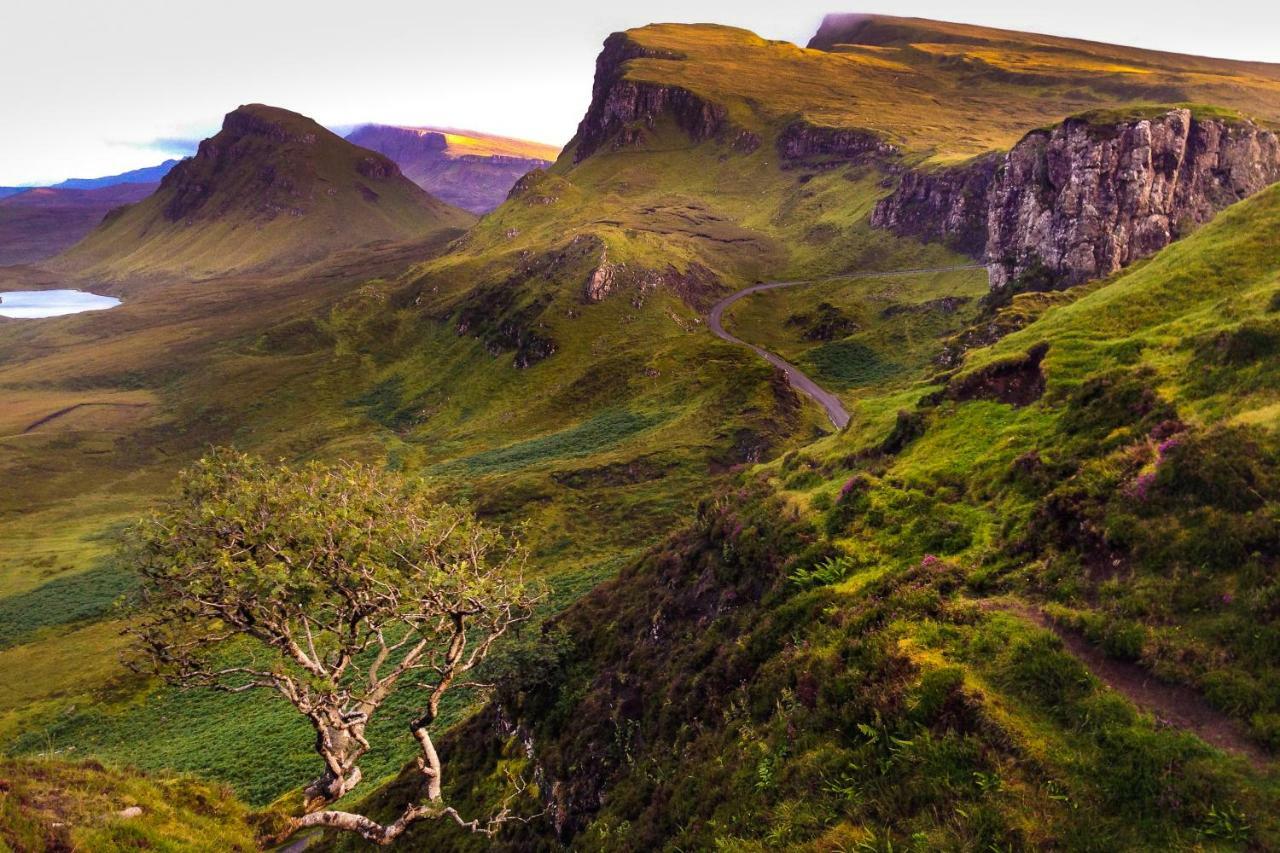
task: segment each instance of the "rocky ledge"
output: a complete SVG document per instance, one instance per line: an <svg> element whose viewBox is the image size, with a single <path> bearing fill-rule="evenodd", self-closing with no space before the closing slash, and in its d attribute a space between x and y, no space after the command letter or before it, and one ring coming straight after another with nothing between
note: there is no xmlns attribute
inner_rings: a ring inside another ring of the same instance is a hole
<svg viewBox="0 0 1280 853"><path fill-rule="evenodd" d="M1280 180L1280 142L1275 133L1244 119L1195 116L1190 109L1177 108L1149 117L1106 120L1096 115L1071 118L1057 126L1028 133L1008 154L987 156L956 167L905 174L894 192L876 205L872 224L928 241L938 239L987 263L993 290L1061 287L1109 275L1134 261L1151 255L1228 206Z"/></svg>
<svg viewBox="0 0 1280 853"><path fill-rule="evenodd" d="M873 163L888 164L900 151L876 133L865 129L822 126L803 121L795 121L787 126L779 136L777 142L778 152L784 162L822 158L841 163Z"/></svg>
<svg viewBox="0 0 1280 853"><path fill-rule="evenodd" d="M601 247L599 263L590 271L582 292L582 300L587 303L599 303L615 291L625 288L630 291L632 304L638 308L650 292L661 288L676 294L687 304L700 312L708 311L723 288L721 281L712 270L696 262L690 264L684 273L669 263L665 269L653 269L608 260L607 248Z"/></svg>

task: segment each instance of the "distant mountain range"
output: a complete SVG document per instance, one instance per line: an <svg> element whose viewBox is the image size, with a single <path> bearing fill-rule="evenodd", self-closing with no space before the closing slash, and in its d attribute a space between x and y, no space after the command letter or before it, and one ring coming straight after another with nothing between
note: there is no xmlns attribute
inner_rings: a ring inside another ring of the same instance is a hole
<svg viewBox="0 0 1280 853"><path fill-rule="evenodd" d="M72 178L54 184L0 187L0 199L6 198L28 192L34 189L73 189L77 190L92 189L128 184L156 184L181 160L177 159L170 159L156 165L132 170L113 175L93 178Z"/></svg>
<svg viewBox="0 0 1280 853"><path fill-rule="evenodd" d="M47 187L0 187L0 266L37 263L57 255L79 242L114 208L142 200L157 188L161 179L181 161L172 158L160 164L102 177L69 179Z"/></svg>
<svg viewBox="0 0 1280 853"><path fill-rule="evenodd" d="M428 192L449 203L478 214L489 212L502 203L517 180L532 170L549 166L560 153L554 146L463 130L369 124L360 127L345 137L348 141L381 153L396 161L406 176Z"/></svg>
<svg viewBox="0 0 1280 853"><path fill-rule="evenodd" d="M53 189L93 189L124 184L157 183L181 160L169 159L158 165L133 170L114 175L95 178L81 178L69 179L53 185Z"/></svg>

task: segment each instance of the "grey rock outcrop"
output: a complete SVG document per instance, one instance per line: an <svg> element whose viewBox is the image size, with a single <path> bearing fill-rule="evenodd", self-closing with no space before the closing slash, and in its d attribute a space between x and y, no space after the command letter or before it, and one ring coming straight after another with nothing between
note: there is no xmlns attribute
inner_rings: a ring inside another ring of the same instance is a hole
<svg viewBox="0 0 1280 853"><path fill-rule="evenodd" d="M1105 276L1158 251L1192 227L1211 219L1217 212L1280 179L1280 143L1275 134L1252 123L1195 119L1189 109L1174 109L1156 117L1108 125L1073 118L1052 129L1032 132L1010 151L990 188L986 255L993 289L1002 289L1018 277L1044 267L1063 286Z"/></svg>
<svg viewBox="0 0 1280 853"><path fill-rule="evenodd" d="M865 129L822 126L803 121L797 121L788 125L778 137L777 149L784 161L797 160L819 157L831 157L839 160L861 163L886 160L898 154L898 149L874 132Z"/></svg>
<svg viewBox="0 0 1280 853"><path fill-rule="evenodd" d="M1095 117L1073 117L1054 127L1030 132L1005 155L990 155L956 167L904 174L896 190L876 205L871 224L926 241L939 240L987 263L992 290L1003 290L1016 281L1032 289L1067 286L1112 274L1132 262L1155 253L1228 206L1280 180L1280 142L1275 133L1244 119L1196 118L1190 110L1178 108L1150 117L1104 122Z"/></svg>

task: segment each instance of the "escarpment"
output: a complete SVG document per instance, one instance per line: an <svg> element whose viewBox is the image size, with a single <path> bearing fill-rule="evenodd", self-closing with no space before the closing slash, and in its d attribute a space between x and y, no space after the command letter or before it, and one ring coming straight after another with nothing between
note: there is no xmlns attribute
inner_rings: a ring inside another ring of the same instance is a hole
<svg viewBox="0 0 1280 853"><path fill-rule="evenodd" d="M637 143L645 129L653 129L659 117L668 116L695 142L707 140L728 129L727 112L723 105L712 103L683 87L626 79L626 62L640 58L682 60L679 54L653 50L637 43L625 33L615 33L608 38L597 60L591 105L576 131L574 161L579 162L599 150L611 140L613 149L623 148Z"/></svg>
<svg viewBox="0 0 1280 853"><path fill-rule="evenodd" d="M1061 287L1112 274L1132 262L1155 253L1224 208L1280 180L1280 142L1275 133L1244 119L1197 116L1181 107L1152 116L1108 121L1096 114L1070 118L1059 125L1029 133L1005 155L991 155L960 166L905 174L894 192L876 205L871 224L926 241L939 240L988 264L992 289Z"/></svg>

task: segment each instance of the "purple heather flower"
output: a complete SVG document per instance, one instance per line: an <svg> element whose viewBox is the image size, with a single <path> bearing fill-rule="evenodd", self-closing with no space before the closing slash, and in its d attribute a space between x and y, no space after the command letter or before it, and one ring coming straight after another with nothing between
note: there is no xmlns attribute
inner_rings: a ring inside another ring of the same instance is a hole
<svg viewBox="0 0 1280 853"><path fill-rule="evenodd" d="M1140 475L1131 482L1125 490L1129 496L1140 501L1147 500L1149 490L1154 481L1156 476L1154 472L1149 472Z"/></svg>

